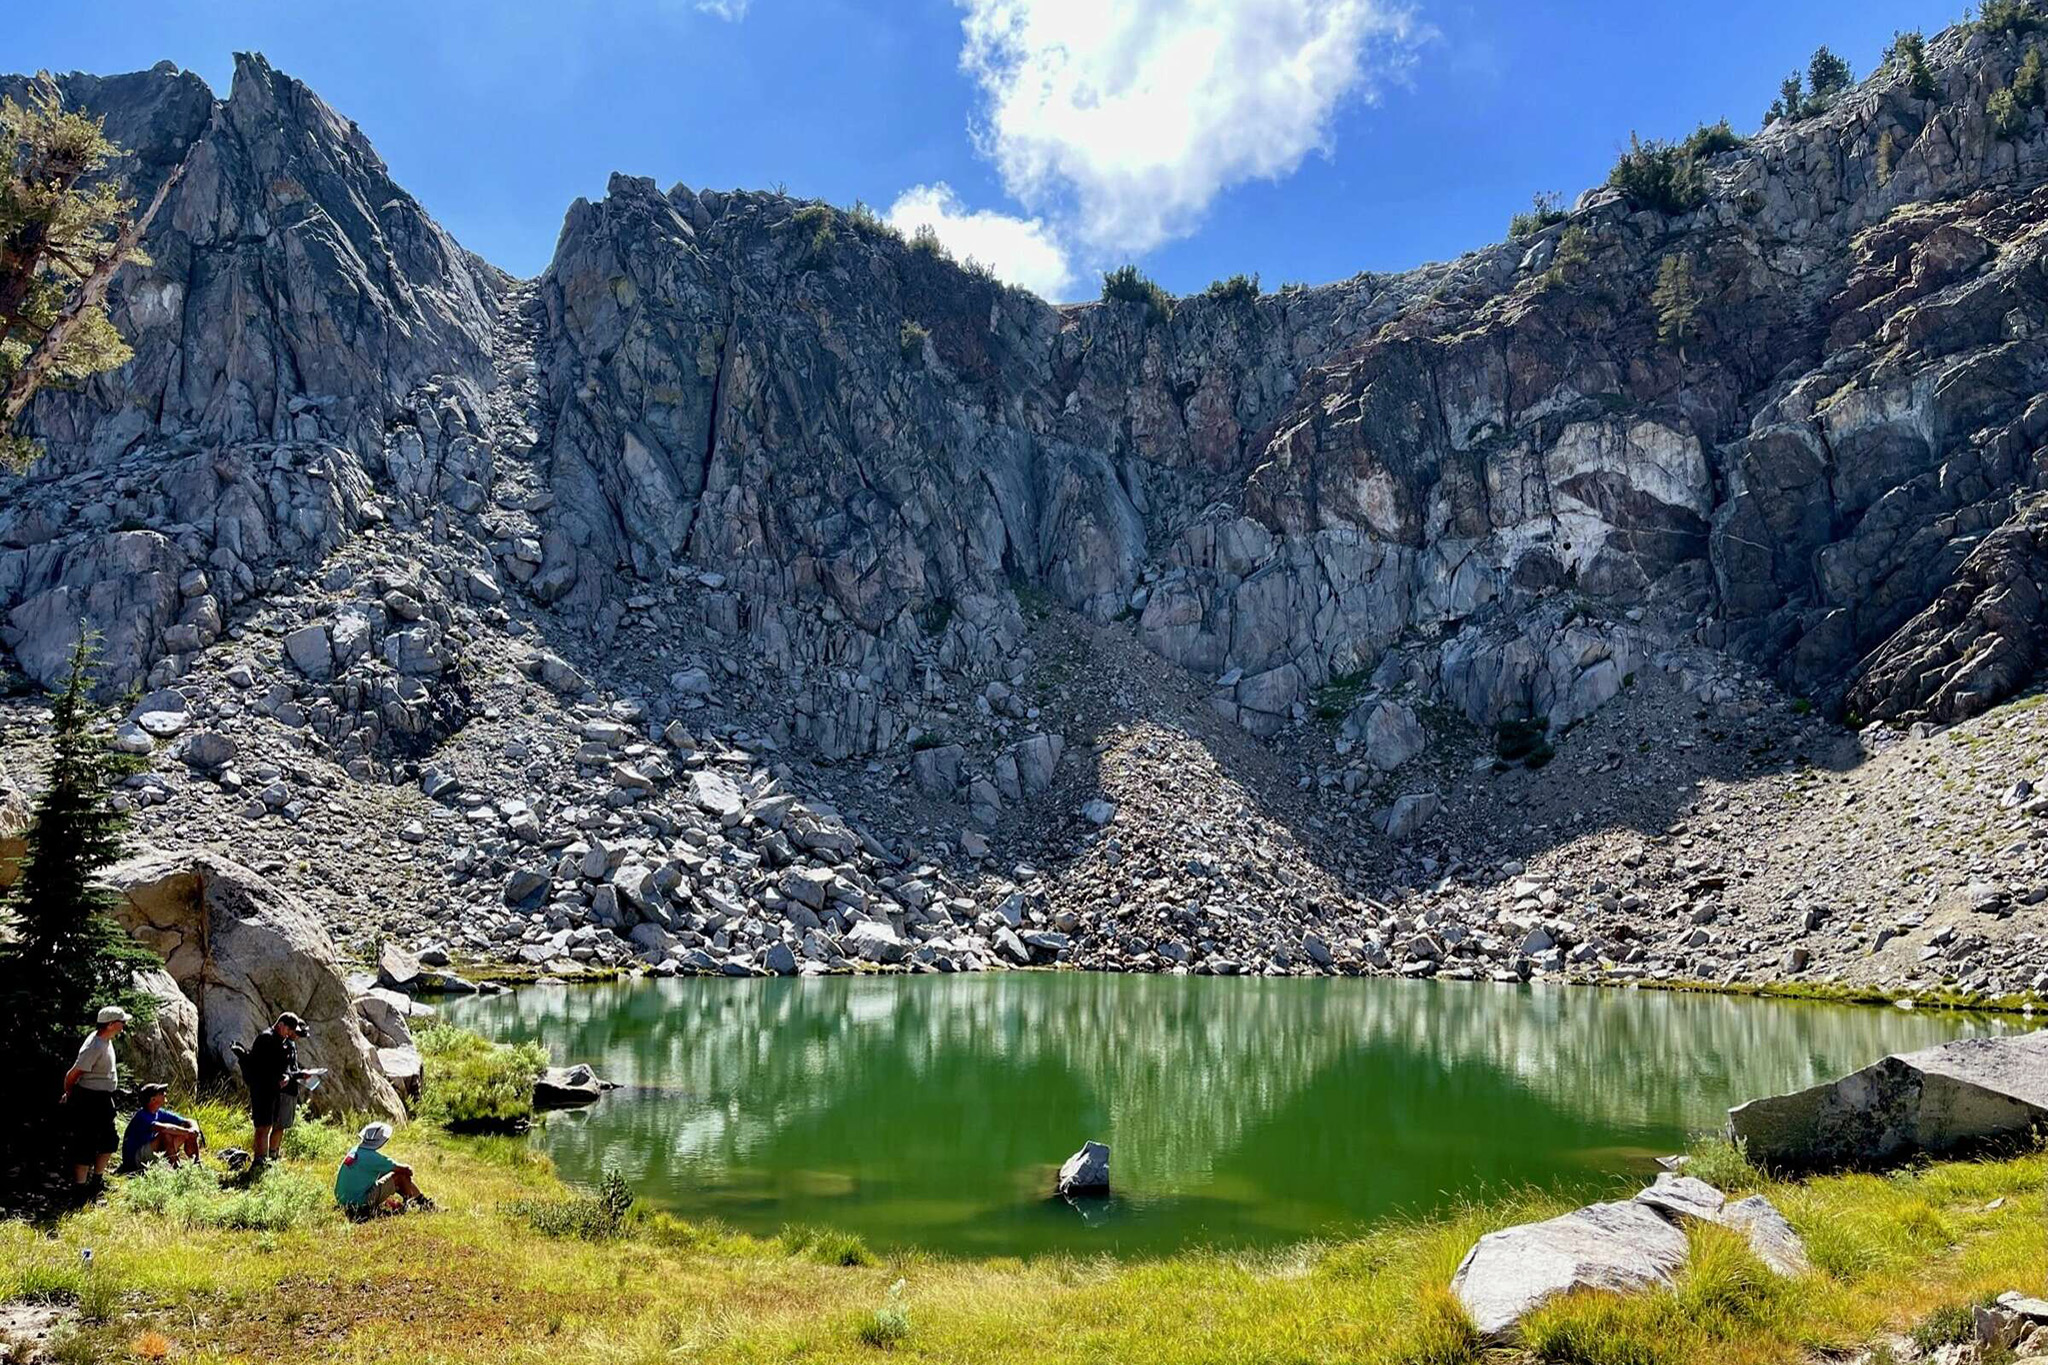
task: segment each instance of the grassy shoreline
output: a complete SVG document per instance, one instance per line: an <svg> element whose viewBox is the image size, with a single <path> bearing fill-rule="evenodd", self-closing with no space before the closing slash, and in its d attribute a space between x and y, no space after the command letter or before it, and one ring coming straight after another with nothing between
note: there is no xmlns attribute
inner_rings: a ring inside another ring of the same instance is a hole
<svg viewBox="0 0 2048 1365"><path fill-rule="evenodd" d="M564 1184L546 1159L519 1139L457 1137L414 1122L392 1144L446 1211L357 1225L342 1220L326 1195L347 1134L322 1124L301 1129L285 1162L251 1192L219 1191L162 1173L118 1184L105 1200L43 1229L0 1223L0 1297L79 1298L91 1315L66 1345L64 1360L653 1362L658 1361L1113 1361L1230 1362L1261 1361L1476 1362L1487 1358L1446 1289L1459 1258L1483 1231L1560 1211L1575 1201L1542 1192L1518 1192L1360 1229L1356 1236L1258 1252L1196 1251L1137 1261L1066 1257L982 1260L871 1251L851 1236L801 1228L770 1240L636 1210L618 1223L586 1217L597 1200ZM1779 1184L1722 1159L1717 1174L1770 1195L1807 1239L1817 1270L1796 1281L1775 1280L1717 1228L1695 1234L1695 1259L1676 1290L1622 1299L1586 1295L1543 1311L1528 1332L1536 1358L1601 1365L1800 1361L1854 1349L2006 1287L2038 1290L2048 1242L2041 1206L2048 1156L2035 1154ZM210 1103L195 1114L218 1145L241 1140L239 1115Z"/></svg>

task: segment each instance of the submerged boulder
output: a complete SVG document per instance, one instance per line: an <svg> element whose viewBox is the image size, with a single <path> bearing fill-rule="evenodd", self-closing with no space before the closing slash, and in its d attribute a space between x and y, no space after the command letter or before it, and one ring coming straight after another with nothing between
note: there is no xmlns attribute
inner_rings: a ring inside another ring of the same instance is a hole
<svg viewBox="0 0 2048 1365"><path fill-rule="evenodd" d="M1484 1236L1467 1254L1454 1276L1450 1287L1482 1335L1493 1339L1504 1336L1529 1313L1558 1296L1580 1289L1633 1291L1672 1286L1690 1248L1684 1232L1643 1202L1624 1201L1591 1205L1546 1221L1507 1228Z"/></svg>
<svg viewBox="0 0 2048 1365"><path fill-rule="evenodd" d="M1729 1132L1761 1166L1785 1170L1811 1170L1886 1163L1918 1153L1939 1154L2023 1135L2048 1119L2048 1032L2017 1037L1966 1039L1911 1053L1888 1056L1841 1079L1741 1105L1729 1111Z"/></svg>
<svg viewBox="0 0 2048 1365"><path fill-rule="evenodd" d="M1110 1187L1109 1159L1110 1149L1104 1144L1091 1140L1064 1162L1059 1173L1056 1189L1059 1196L1108 1195Z"/></svg>

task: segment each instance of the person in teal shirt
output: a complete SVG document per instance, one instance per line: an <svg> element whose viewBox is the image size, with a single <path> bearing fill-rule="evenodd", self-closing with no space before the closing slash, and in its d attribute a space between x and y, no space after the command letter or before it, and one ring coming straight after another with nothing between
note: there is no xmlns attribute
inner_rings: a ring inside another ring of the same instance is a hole
<svg viewBox="0 0 2048 1365"><path fill-rule="evenodd" d="M437 1206L416 1187L411 1167L395 1162L381 1150L394 1134L391 1124L373 1121L360 1131L358 1144L341 1160L335 1184L335 1198L345 1211L365 1216L383 1212L394 1197L404 1201L395 1211L401 1211L407 1205L430 1212Z"/></svg>

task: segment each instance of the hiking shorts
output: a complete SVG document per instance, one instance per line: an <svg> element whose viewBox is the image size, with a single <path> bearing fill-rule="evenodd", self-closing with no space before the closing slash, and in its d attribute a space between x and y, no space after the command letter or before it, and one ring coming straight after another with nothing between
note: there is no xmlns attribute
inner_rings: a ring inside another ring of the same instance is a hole
<svg viewBox="0 0 2048 1365"><path fill-rule="evenodd" d="M68 1148L73 1164L90 1165L101 1155L116 1152L120 1144L116 1129L114 1092L75 1088L65 1103L70 1124Z"/></svg>
<svg viewBox="0 0 2048 1365"><path fill-rule="evenodd" d="M291 1127L296 1115L296 1096L280 1090L251 1094L251 1109L252 1127L282 1129Z"/></svg>

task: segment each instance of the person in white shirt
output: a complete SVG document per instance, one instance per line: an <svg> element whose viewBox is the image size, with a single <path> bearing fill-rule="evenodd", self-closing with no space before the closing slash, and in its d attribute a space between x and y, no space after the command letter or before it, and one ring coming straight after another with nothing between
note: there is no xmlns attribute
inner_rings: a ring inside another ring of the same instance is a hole
<svg viewBox="0 0 2048 1365"><path fill-rule="evenodd" d="M69 1117L69 1150L76 1185L84 1186L94 1179L103 1179L111 1160L120 1144L116 1128L115 1105L118 1077L113 1042L131 1018L120 1006L109 1006L98 1011L96 1029L84 1042L73 1065L65 1075L60 1103L66 1106Z"/></svg>

